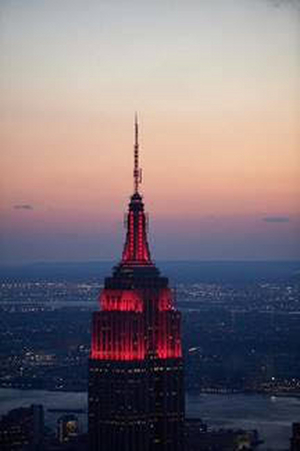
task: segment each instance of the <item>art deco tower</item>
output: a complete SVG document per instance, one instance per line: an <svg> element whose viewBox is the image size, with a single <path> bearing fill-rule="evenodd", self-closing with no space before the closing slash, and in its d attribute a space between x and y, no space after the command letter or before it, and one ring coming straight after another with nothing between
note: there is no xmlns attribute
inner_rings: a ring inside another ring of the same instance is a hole
<svg viewBox="0 0 300 451"><path fill-rule="evenodd" d="M101 310L93 314L91 353L89 363L89 429L90 451L183 451L184 405L183 370L181 335L180 329L181 315L174 307L172 292L168 285L168 279L162 276L152 261L147 240L147 224L142 197L139 191L141 180L141 172L139 165L138 122L135 118L134 171L134 192L130 199L127 217L127 234L121 262L114 268L112 276L105 279L105 285L99 297Z"/></svg>

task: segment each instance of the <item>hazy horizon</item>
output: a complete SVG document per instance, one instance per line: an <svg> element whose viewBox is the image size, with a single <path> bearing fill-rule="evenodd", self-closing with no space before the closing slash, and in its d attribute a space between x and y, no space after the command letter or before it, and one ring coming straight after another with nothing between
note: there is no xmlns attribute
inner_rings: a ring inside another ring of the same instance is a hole
<svg viewBox="0 0 300 451"><path fill-rule="evenodd" d="M0 5L1 27L0 124L2 189L0 211L1 264L24 262L63 260L119 260L124 240L123 217L132 189L133 116L136 109L139 113L144 206L150 215L150 248L154 260L300 260L300 158L299 154L300 44L300 10L298 0L235 0L193 1L141 0L115 1L77 0L29 1L7 0Z"/></svg>

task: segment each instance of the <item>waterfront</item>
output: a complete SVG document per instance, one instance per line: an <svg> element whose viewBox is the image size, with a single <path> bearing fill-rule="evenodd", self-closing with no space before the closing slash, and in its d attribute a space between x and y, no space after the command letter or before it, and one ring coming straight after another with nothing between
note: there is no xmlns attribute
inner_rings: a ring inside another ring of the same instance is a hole
<svg viewBox="0 0 300 451"><path fill-rule="evenodd" d="M300 413L300 399L295 397L272 397L260 395L229 394L225 395L207 394L187 394L186 399L186 409L188 417L200 417L212 427L219 428L231 428L258 429L261 438L265 440L264 445L260 446L258 450L265 450L269 447L280 450L288 449L292 422L299 421ZM25 391L12 389L0 389L0 415L4 414L11 409L23 406L27 406L33 403L43 404L45 408L45 419L48 426L54 429L57 418L64 412L50 412L46 409L83 409L87 412L87 394L83 392L60 392L36 390ZM86 430L86 413L79 413L78 416L82 430Z"/></svg>
<svg viewBox="0 0 300 451"><path fill-rule="evenodd" d="M295 397L279 397L260 395L252 395L236 394L220 395L203 394L199 395L187 395L186 399L187 415L191 417L201 417L210 426L217 428L229 428L234 429L238 428L250 430L251 429L257 429L261 438L266 442L258 448L260 450L265 450L269 448L281 450L284 449L289 449L289 441L291 434L291 424L295 421L299 421L300 413L300 399Z"/></svg>

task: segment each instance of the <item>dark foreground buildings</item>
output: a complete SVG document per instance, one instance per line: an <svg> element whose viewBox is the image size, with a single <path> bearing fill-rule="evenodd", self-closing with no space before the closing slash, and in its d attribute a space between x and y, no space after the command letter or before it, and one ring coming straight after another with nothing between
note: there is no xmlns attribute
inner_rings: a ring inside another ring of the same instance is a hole
<svg viewBox="0 0 300 451"><path fill-rule="evenodd" d="M290 451L300 451L300 423L293 423L292 428L292 436L290 446Z"/></svg>
<svg viewBox="0 0 300 451"><path fill-rule="evenodd" d="M91 353L89 363L89 431L90 451L182 451L184 431L184 400L182 352L180 327L181 317L173 304L172 293L168 285L168 279L162 276L152 261L147 240L147 224L142 197L139 192L140 176L138 146L138 125L135 121L134 173L134 192L130 200L127 218L127 235L121 262L113 270L112 276L105 279L105 286L100 296L101 311L94 313L93 317Z"/></svg>
<svg viewBox="0 0 300 451"><path fill-rule="evenodd" d="M42 405L32 405L29 407L22 407L12 410L6 415L2 416L0 423L0 451L18 451L22 450L31 451L43 451L44 449L43 443L44 437L44 411Z"/></svg>

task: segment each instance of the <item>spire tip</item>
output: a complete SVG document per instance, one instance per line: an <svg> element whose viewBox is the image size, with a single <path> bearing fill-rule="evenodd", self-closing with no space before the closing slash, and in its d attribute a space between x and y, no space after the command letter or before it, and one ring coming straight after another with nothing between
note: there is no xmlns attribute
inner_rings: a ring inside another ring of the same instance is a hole
<svg viewBox="0 0 300 451"><path fill-rule="evenodd" d="M138 193L139 189L139 185L141 182L141 178L140 173L141 175L141 170L139 167L139 142L138 137L139 139L138 132L138 116L136 111L135 114L135 122L134 126L135 130L135 134L134 153L134 169L133 173L134 181L134 193Z"/></svg>

